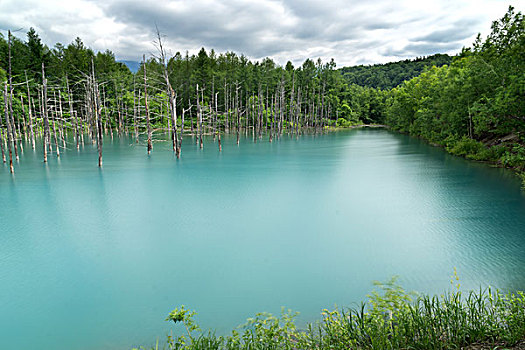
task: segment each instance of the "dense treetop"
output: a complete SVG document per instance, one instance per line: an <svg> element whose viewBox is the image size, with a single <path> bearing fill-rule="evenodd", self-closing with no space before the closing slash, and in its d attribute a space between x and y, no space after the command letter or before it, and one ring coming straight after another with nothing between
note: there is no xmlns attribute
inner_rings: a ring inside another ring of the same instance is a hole
<svg viewBox="0 0 525 350"><path fill-rule="evenodd" d="M445 54L436 54L426 57L420 57L411 60L407 59L402 61L371 65L363 65L348 67L344 67L340 69L346 81L350 84L356 84L362 86L385 90L393 88L401 84L405 81L420 75L424 70L434 66L439 67L452 63L452 57Z"/></svg>

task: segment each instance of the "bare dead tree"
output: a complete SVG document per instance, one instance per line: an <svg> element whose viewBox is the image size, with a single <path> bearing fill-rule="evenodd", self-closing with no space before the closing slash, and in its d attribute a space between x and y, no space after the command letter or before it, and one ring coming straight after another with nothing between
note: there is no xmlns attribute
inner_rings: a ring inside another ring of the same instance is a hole
<svg viewBox="0 0 525 350"><path fill-rule="evenodd" d="M152 148L152 132L150 122L150 117L148 105L147 84L147 77L146 66L145 55L143 55L143 60L144 82L144 88L145 110L146 115L147 133L147 150L148 156L151 152Z"/></svg>
<svg viewBox="0 0 525 350"><path fill-rule="evenodd" d="M13 161L12 159L11 138L11 131L8 109L9 111L8 100L8 87L7 83L4 83L4 96L5 114L7 130L7 146L9 154L9 159L10 173L14 173Z"/></svg>
<svg viewBox="0 0 525 350"><path fill-rule="evenodd" d="M176 154L177 158L180 158L181 148L179 144L177 128L177 116L176 112L177 108L176 102L177 98L177 95L171 85L169 78L167 66L166 59L165 51L163 47L161 35L159 30L156 25L157 42L160 58L163 68L163 70L168 96L169 101L172 131L172 142L173 150Z"/></svg>
<svg viewBox="0 0 525 350"><path fill-rule="evenodd" d="M47 162L47 141L48 143L50 138L49 135L49 128L49 123L47 111L47 80L45 77L45 70L44 63L42 63L42 77L43 81L42 100L42 111L44 120L44 124L43 131L44 132L43 139L44 158L44 162Z"/></svg>

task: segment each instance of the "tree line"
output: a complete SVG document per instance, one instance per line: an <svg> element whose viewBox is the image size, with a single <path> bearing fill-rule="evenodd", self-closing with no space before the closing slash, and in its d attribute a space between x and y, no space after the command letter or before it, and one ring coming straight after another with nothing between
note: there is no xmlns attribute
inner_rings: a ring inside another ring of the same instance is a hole
<svg viewBox="0 0 525 350"><path fill-rule="evenodd" d="M183 135L190 133L203 148L203 136L209 135L220 142L220 133L232 133L252 137L255 142L265 139L271 141L285 134L298 135L306 131L321 132L332 126L349 126L359 124L388 124L392 129L411 134L445 146L453 153L477 159L492 160L523 170L525 155L523 104L524 98L524 40L523 16L511 7L503 18L494 22L489 36L484 40L479 36L471 48L464 48L458 56L438 55L383 65L337 69L334 60L326 62L308 59L296 68L290 61L282 67L269 58L254 61L233 52L220 53L202 48L197 54L182 53L168 54L161 33L157 30L155 44L158 51L150 57L144 56L138 71L134 74L122 63L117 62L112 51L94 52L78 38L68 45L56 44L52 49L44 45L34 29L29 29L25 42L8 32L5 36L0 34L0 79L2 83L0 127L3 160L13 152L16 160L23 139L35 147L35 138L42 138L45 162L49 152L59 157L60 149L66 147L66 134L71 133L77 148L87 139L98 146L101 165L103 138L129 133L139 142L144 142L148 153L153 149L153 133L158 130L171 133L174 154L180 158Z"/></svg>
<svg viewBox="0 0 525 350"><path fill-rule="evenodd" d="M347 83L367 87L372 87L376 89L389 90L402 84L403 82L419 75L424 71L433 66L440 67L444 65L449 65L452 61L453 57L446 54L436 54L426 57L419 57L396 62L391 62L383 64L365 65L361 65L341 68L340 70L344 77Z"/></svg>
<svg viewBox="0 0 525 350"><path fill-rule="evenodd" d="M522 14L511 7L501 19L493 22L491 33L483 40L479 34L472 47L463 50L450 64L439 67L434 66L390 91L385 110L387 124L396 130L423 138L431 142L445 146L451 153L473 159L491 161L523 171L525 170L525 118L524 114L525 100L525 27Z"/></svg>

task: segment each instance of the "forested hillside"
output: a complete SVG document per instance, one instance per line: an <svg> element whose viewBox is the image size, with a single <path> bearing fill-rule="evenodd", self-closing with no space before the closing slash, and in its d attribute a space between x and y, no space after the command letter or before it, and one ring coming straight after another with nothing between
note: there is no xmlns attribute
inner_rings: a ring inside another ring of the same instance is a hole
<svg viewBox="0 0 525 350"><path fill-rule="evenodd" d="M484 41L479 35L471 48L465 49L449 66L435 67L393 89L386 105L387 123L394 129L414 135L444 146L452 153L474 159L494 161L508 167L525 170L525 28L522 15L510 8L505 17L492 23L492 31Z"/></svg>
<svg viewBox="0 0 525 350"><path fill-rule="evenodd" d="M340 70L348 84L355 84L366 87L372 87L377 89L388 90L393 88L403 83L403 82L419 75L425 70L433 66L440 67L452 63L452 57L445 54L436 54L426 57L422 57L410 60L405 60L396 62L392 62L384 64L364 65L345 67L341 68Z"/></svg>

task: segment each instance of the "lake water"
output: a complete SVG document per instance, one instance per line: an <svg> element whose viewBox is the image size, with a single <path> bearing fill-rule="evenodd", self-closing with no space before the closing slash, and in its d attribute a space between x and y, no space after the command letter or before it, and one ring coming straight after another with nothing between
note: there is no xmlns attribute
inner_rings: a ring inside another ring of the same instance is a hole
<svg viewBox="0 0 525 350"><path fill-rule="evenodd" d="M223 137L223 152L208 138L202 151L186 136L180 161L174 158L165 135L158 135L152 155L147 156L144 143L138 145L128 138L105 139L103 170L97 167L97 150L89 143L78 152L71 143L58 161L53 155L47 165L42 163L41 147L34 153L27 144L13 177L6 166L0 164L0 349L127 349L139 345L152 345L158 337L162 342L172 326L163 320L172 309L183 304L198 312L197 321L203 326L224 334L261 310L279 314L282 305L300 312L299 324L318 319L321 309L359 304L373 288L372 280L386 280L397 274L406 289L437 294L451 288L450 278L456 266L463 289L489 285L511 290L525 289L525 198L517 178L511 172L453 157L416 139L379 129L363 129L291 138L286 136L272 143L242 139L238 148L233 137Z"/></svg>

